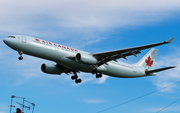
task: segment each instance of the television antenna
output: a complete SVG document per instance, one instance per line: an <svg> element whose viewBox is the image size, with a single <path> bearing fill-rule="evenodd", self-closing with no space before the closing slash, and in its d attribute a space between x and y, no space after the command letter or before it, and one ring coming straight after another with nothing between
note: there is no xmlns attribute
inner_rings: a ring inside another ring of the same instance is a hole
<svg viewBox="0 0 180 113"><path fill-rule="evenodd" d="M24 99L26 98L22 97L19 97L12 95L11 98L11 105L9 106L10 108L10 113L11 113L12 109L12 107L16 107L13 105L12 106L13 102L13 98L18 98L23 99L23 104L22 104L18 102L15 102L18 104L22 106L22 113L24 110L24 108L28 108L30 110L31 107L30 106L26 106L25 103L26 102L32 105L33 106L32 113L34 112L34 108L35 106L34 102L32 103Z"/></svg>

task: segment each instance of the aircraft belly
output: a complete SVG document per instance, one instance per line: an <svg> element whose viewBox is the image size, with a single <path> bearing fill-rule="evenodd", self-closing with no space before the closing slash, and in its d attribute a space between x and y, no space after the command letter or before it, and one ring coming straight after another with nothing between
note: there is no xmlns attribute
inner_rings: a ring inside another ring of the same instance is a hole
<svg viewBox="0 0 180 113"><path fill-rule="evenodd" d="M60 58L57 63L73 70L74 70L86 72L90 72L95 68L91 65L85 64L84 63L80 63L68 58Z"/></svg>
<svg viewBox="0 0 180 113"><path fill-rule="evenodd" d="M108 70L103 73L104 74L115 77L124 78L130 78L141 77L145 76L143 75L145 74L140 71L135 71L133 67L128 66L124 66L111 63L108 64L110 65L105 65L105 66L107 69Z"/></svg>
<svg viewBox="0 0 180 113"><path fill-rule="evenodd" d="M69 55L73 55L76 53L72 53L68 51L62 50L56 50L50 47L36 43L28 43L30 44L25 43L20 45L18 45L22 47L21 48L20 50L24 52L23 53L34 56L45 59L57 62L57 63L66 67L73 70L81 71L91 73L95 68L91 65L83 63L77 62L76 61L65 57L65 56ZM143 73L142 75L142 73L138 71L134 71L134 70L132 67L124 66L112 63L108 63L110 64L108 65L105 64L97 68L98 70L104 74L115 77L126 78L141 77L145 74ZM18 51L18 48L17 49Z"/></svg>

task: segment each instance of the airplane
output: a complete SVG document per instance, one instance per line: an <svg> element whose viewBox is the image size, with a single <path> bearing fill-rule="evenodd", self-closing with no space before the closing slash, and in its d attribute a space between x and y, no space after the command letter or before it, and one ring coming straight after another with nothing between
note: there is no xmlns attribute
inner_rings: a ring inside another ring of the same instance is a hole
<svg viewBox="0 0 180 113"><path fill-rule="evenodd" d="M168 69L175 68L175 66L166 67L152 70L152 67L156 58L158 51L158 50L151 47L159 46L165 44L171 43L173 41L174 37L166 41L140 46L122 49L111 51L96 53L90 53L66 46L54 43L40 39L29 36L19 35L11 35L4 39L3 38L4 43L14 50L18 51L19 55L20 55L19 60L23 59L22 55L25 54L37 57L55 62L57 64L45 64L45 63L41 65L41 71L47 74L55 74L60 75L63 73L70 75L68 74L73 74L71 77L72 80L75 80L75 83L80 83L83 81L79 78L78 77L77 72L83 72L95 74L96 78L101 78L103 74L106 75L114 77L123 78L131 78L140 77L153 76L157 74L157 72L163 71ZM122 58L123 58L127 60L127 56L131 56L132 55L136 57L137 57L137 54L141 53L141 51L148 48L152 48L147 54L136 63L134 64L128 64L123 62L117 61L117 59Z"/></svg>

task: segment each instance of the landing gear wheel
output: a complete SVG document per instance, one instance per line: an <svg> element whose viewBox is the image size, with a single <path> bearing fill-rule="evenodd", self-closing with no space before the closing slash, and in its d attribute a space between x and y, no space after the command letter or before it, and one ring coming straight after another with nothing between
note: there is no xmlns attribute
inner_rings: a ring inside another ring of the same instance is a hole
<svg viewBox="0 0 180 113"><path fill-rule="evenodd" d="M72 76L71 77L72 81L73 80L78 78L78 76L76 75Z"/></svg>
<svg viewBox="0 0 180 113"><path fill-rule="evenodd" d="M100 78L99 74L96 74L96 78Z"/></svg>
<svg viewBox="0 0 180 113"><path fill-rule="evenodd" d="M76 84L81 83L83 81L81 79L77 79L75 80Z"/></svg>
<svg viewBox="0 0 180 113"><path fill-rule="evenodd" d="M73 80L75 80L76 85L77 84L82 82L82 80L80 79L78 79L77 71L73 71L73 74L75 75L71 76L72 81Z"/></svg>
<svg viewBox="0 0 180 113"><path fill-rule="evenodd" d="M24 58L22 56L23 52L22 51L18 51L18 54L21 56L17 59L21 60Z"/></svg>
<svg viewBox="0 0 180 113"><path fill-rule="evenodd" d="M92 70L92 74L94 75L94 74L98 73L98 70L96 69L94 70Z"/></svg>
<svg viewBox="0 0 180 113"><path fill-rule="evenodd" d="M99 78L103 77L102 76L102 73L99 73Z"/></svg>
<svg viewBox="0 0 180 113"><path fill-rule="evenodd" d="M101 78L100 74L97 73L96 76L96 78Z"/></svg>
<svg viewBox="0 0 180 113"><path fill-rule="evenodd" d="M102 77L102 73L96 73L96 78L101 78Z"/></svg>
<svg viewBox="0 0 180 113"><path fill-rule="evenodd" d="M80 79L78 79L78 83L81 83L83 81Z"/></svg>
<svg viewBox="0 0 180 113"><path fill-rule="evenodd" d="M96 77L97 78L101 78L102 77L102 73L100 72L96 69L94 69L93 71L92 69L92 74L97 74L95 75Z"/></svg>
<svg viewBox="0 0 180 113"><path fill-rule="evenodd" d="M24 58L21 56L17 59L22 60Z"/></svg>

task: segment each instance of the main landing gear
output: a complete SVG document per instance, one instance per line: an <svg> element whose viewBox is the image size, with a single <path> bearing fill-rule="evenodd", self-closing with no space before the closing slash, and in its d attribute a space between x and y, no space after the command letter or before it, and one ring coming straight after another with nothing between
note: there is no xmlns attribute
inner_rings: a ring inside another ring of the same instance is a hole
<svg viewBox="0 0 180 113"><path fill-rule="evenodd" d="M93 75L96 74L96 78L101 78L102 77L102 73L99 73L97 69L93 70L92 73Z"/></svg>
<svg viewBox="0 0 180 113"><path fill-rule="evenodd" d="M20 56L18 59L21 60L24 58L22 56L23 52L22 51L18 51L18 52Z"/></svg>
<svg viewBox="0 0 180 113"><path fill-rule="evenodd" d="M77 78L79 77L78 76L76 71L73 72L74 75L72 76L71 77L72 80L75 80L76 85L77 84L82 82L82 80Z"/></svg>

